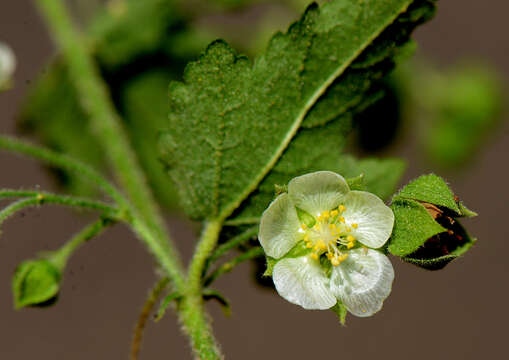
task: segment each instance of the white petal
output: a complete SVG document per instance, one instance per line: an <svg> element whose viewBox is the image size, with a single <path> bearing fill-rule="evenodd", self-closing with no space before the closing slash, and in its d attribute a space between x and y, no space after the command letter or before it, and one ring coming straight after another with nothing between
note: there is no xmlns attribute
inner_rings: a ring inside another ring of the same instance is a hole
<svg viewBox="0 0 509 360"><path fill-rule="evenodd" d="M337 298L341 300L348 310L354 315L361 317L371 316L382 308L383 301L390 294L394 275L394 271L391 263L388 257L378 251L370 249L357 249L349 252L348 258L338 266L333 267L330 283L331 290Z"/></svg>
<svg viewBox="0 0 509 360"><path fill-rule="evenodd" d="M296 206L306 211L315 216L326 210L331 210L338 206L342 201L343 197L348 193L349 188L344 178L336 173L328 171L320 171L297 177L291 180L288 186L288 192L292 200Z"/></svg>
<svg viewBox="0 0 509 360"><path fill-rule="evenodd" d="M385 205L383 201L375 195L368 192L358 191L350 191L344 199L344 204L346 209L343 215L348 224L354 223L358 225L357 229L352 229L352 233L358 241L367 246L373 248L378 248L384 245L389 238L392 232L394 221L394 215L391 209Z"/></svg>
<svg viewBox="0 0 509 360"><path fill-rule="evenodd" d="M281 296L290 302L301 306L306 309L317 309L321 310L328 309L335 305L337 301L335 297L330 290L328 284L329 280L326 276L318 261L311 259L308 255L296 258L291 258L283 259L276 263L273 270L273 279L276 289Z"/></svg>
<svg viewBox="0 0 509 360"><path fill-rule="evenodd" d="M259 232L259 240L266 254L277 259L286 254L299 240L299 231L300 224L296 210L289 197L288 194L280 194L270 205L264 212L261 218Z"/></svg>

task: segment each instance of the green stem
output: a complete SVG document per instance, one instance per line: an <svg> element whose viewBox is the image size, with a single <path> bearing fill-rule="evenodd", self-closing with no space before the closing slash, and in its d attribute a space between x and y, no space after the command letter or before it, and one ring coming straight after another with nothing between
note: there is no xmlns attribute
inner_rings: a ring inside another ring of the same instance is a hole
<svg viewBox="0 0 509 360"><path fill-rule="evenodd" d="M100 202L84 199L61 196L50 194L45 194L39 193L37 196L26 199L19 200L10 204L0 211L0 224L17 212L25 208L33 206L38 206L44 204L55 204L72 207L77 207L92 210L98 210L103 212L108 216L113 218L117 217L118 210L106 204Z"/></svg>
<svg viewBox="0 0 509 360"><path fill-rule="evenodd" d="M205 262L216 243L220 227L217 223L216 234L206 238L200 244L190 267L188 283L185 278L182 264L175 248L169 237L155 201L152 195L126 135L98 70L87 50L81 37L75 30L70 17L61 0L36 0L53 36L61 49L67 64L71 80L84 104L83 108L88 112L92 127L102 145L117 178L122 185L134 206L131 210L132 219L131 224L136 233L142 238L167 272L177 289L186 296L182 300L179 317L190 338L196 354L203 359L220 359L219 353L203 308L203 301L201 295L201 273Z"/></svg>
<svg viewBox="0 0 509 360"><path fill-rule="evenodd" d="M17 153L40 160L55 167L65 169L71 172L81 175L97 185L107 194L120 205L125 203L124 197L120 194L116 188L101 175L91 167L81 162L66 155L57 153L53 151L37 146L25 142L15 138L3 135L0 135L0 148L9 151Z"/></svg>
<svg viewBox="0 0 509 360"><path fill-rule="evenodd" d="M258 234L258 225L250 228L242 233L232 238L223 244L217 247L217 248L207 260L209 264L213 262L221 257L229 251L243 244Z"/></svg>
<svg viewBox="0 0 509 360"><path fill-rule="evenodd" d="M118 115L96 65L86 48L84 39L75 29L70 16L62 0L35 0L48 26L53 37L61 49L67 64L70 78L83 102L83 109L88 113L92 128L101 144L117 179L118 179L134 206L131 210L133 218L141 217L148 228L155 235L144 239L153 253L163 251L163 254L158 254L159 259L164 258L164 266L177 287L184 284L183 267L175 247L171 241L158 208L134 152L131 147Z"/></svg>
<svg viewBox="0 0 509 360"><path fill-rule="evenodd" d="M115 222L109 219L105 218L101 218L101 219L91 224L78 233L73 237L51 257L51 260L58 268L63 269L69 259L76 251L80 247L94 237L102 233L106 228Z"/></svg>
<svg viewBox="0 0 509 360"><path fill-rule="evenodd" d="M5 198L37 198L37 204L40 205L47 203L55 204L72 207L83 208L94 210L99 210L112 217L116 217L120 214L118 209L108 204L103 202L80 197L76 197L63 195L59 195L46 192L36 191L14 190L7 189L5 190L0 190L0 199Z"/></svg>
<svg viewBox="0 0 509 360"><path fill-rule="evenodd" d="M209 220L205 225L200 241L197 246L189 268L188 277L188 292L194 295L201 295L203 273L207 260L217 244L222 225L222 220Z"/></svg>
<svg viewBox="0 0 509 360"><path fill-rule="evenodd" d="M217 268L213 273L204 280L203 286L206 287L213 283L216 279L222 275L231 271L237 265L245 261L259 257L263 256L264 252L261 247L257 247L247 251L247 252L243 253L231 260Z"/></svg>
<svg viewBox="0 0 509 360"><path fill-rule="evenodd" d="M20 200L10 204L6 207L0 211L0 225L6 220L17 212L27 207L39 205L39 200L36 198L29 198L31 199L26 199Z"/></svg>
<svg viewBox="0 0 509 360"><path fill-rule="evenodd" d="M66 62L71 80L83 104L83 108L89 116L91 125L95 135L102 145L105 155L117 178L134 206L142 217L158 235L159 239L167 242L169 238L161 216L146 179L128 139L112 101L106 85L101 76L97 66L88 52L84 39L76 30L74 25L62 0L36 0L37 3L54 39L60 47ZM182 267L177 262L174 249L168 249L176 262L175 266Z"/></svg>

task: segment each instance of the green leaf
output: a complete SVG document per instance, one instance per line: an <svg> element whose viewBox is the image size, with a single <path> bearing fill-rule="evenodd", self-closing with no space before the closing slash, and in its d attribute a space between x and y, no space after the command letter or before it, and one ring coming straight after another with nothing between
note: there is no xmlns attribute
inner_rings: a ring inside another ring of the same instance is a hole
<svg viewBox="0 0 509 360"><path fill-rule="evenodd" d="M420 201L443 207L453 211L460 216L461 212L453 193L445 181L440 177L434 174L430 174L428 175L424 175L412 181L408 184L398 193L398 197L411 199Z"/></svg>
<svg viewBox="0 0 509 360"><path fill-rule="evenodd" d="M343 107L334 106L350 83L363 84L381 76L392 68L392 61L385 62L394 53L385 48L389 37L377 44L376 39L387 29L392 32L401 29L401 43L408 39L408 32L424 19L412 20L416 9L433 7L429 1L416 1L409 14L404 12L413 1L401 0L356 2L337 0L325 4L320 8L315 5L310 6L301 20L293 24L286 34L277 34L271 41L265 53L252 64L247 58L237 55L226 43L219 41L211 44L199 60L187 66L183 82L170 84L171 106L169 127L160 141L163 160L169 165L171 176L179 188L185 210L192 217L198 219L229 216L256 187L275 165L301 127L345 126L348 121L347 110L361 105L372 89L368 86L353 86L354 99L348 99ZM377 74L367 76L362 83L353 73L358 72L364 75L372 70ZM358 67L347 73L348 68L359 57ZM380 62L384 62L382 69L370 69ZM322 102L329 104L324 107L315 104L323 96ZM341 115L345 115L344 121L331 122ZM329 157L333 157L337 147L329 149ZM344 74L351 82L340 78ZM270 182L270 189L278 182ZM346 82L334 83L338 79Z"/></svg>
<svg viewBox="0 0 509 360"><path fill-rule="evenodd" d="M434 236L447 230L439 224L434 219L422 204L417 201L396 197L391 206L395 216L395 220L392 235L389 241L388 249L393 255L400 256L408 255L414 252L423 245L429 239Z"/></svg>
<svg viewBox="0 0 509 360"><path fill-rule="evenodd" d="M344 326L346 322L347 310L345 306L342 302L338 300L338 301L331 309L338 317L339 320L342 326L343 325Z"/></svg>
<svg viewBox="0 0 509 360"><path fill-rule="evenodd" d="M53 301L57 297L60 287L61 274L59 269L55 265L49 261L44 259L38 260L29 260L22 263L18 266L15 272L12 283L12 288L14 299L14 304L16 309L29 306L43 306Z"/></svg>

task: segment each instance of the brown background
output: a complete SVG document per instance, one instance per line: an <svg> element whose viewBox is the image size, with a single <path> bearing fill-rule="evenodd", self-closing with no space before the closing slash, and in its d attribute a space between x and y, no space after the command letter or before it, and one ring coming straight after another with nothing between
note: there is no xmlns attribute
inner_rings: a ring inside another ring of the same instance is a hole
<svg viewBox="0 0 509 360"><path fill-rule="evenodd" d="M284 301L267 290L260 290L251 280L251 265L245 264L219 281L218 286L233 302L233 316L225 319L215 303L210 305L217 337L229 359L307 359L312 358L375 359L507 359L508 287L508 182L509 123L507 121L465 172L444 173L469 206L482 215L466 223L468 229L480 239L474 250L441 272L427 272L393 259L396 275L393 291L380 314L366 319L349 317L347 327L341 328L331 312L305 311ZM43 310L12 311L10 280L15 265L41 250L55 248L90 218L52 208L27 211L5 224L0 242L0 359L126 359L133 325L148 289L154 281L153 260L127 229L118 226L84 248L72 259L65 276L65 283L57 306ZM436 20L417 31L421 52L447 65L466 55L487 58L498 67L505 78L509 75L509 51L507 19L509 4L505 1L442 0ZM12 45L19 60L15 89L0 96L0 133L15 133L15 113L30 84L52 52L52 47L42 23L29 0L2 0L0 6L0 39ZM179 334L174 315L169 315L159 324L150 323L141 359L190 359L187 340ZM35 186L56 190L53 181L36 163L0 153L0 187ZM390 152L409 158L410 165L405 181L428 170L412 145L414 140L408 137ZM189 257L194 241L194 230L190 225L176 219L168 219L184 255Z"/></svg>

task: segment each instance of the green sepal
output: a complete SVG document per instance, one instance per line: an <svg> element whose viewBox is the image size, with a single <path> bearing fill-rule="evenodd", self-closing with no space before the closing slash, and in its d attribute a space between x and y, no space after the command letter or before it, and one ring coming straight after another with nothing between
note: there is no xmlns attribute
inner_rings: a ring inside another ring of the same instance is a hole
<svg viewBox="0 0 509 360"><path fill-rule="evenodd" d="M338 300L338 302L330 309L338 316L339 322L340 320L341 325L345 326L347 313L347 310L345 306L342 302Z"/></svg>
<svg viewBox="0 0 509 360"><path fill-rule="evenodd" d="M447 264L456 259L465 253L474 245L477 240L476 238L472 238L458 222L455 222L453 227L455 230L453 235L447 234L449 233L440 234L434 238L435 244L429 241L420 249L414 253L402 258L403 261L413 264L428 270L439 270L445 267Z"/></svg>
<svg viewBox="0 0 509 360"><path fill-rule="evenodd" d="M447 230L439 224L434 219L422 204L416 201L402 198L397 195L390 206L393 211L395 216L393 232L389 242L388 249L391 254L402 257L410 254L414 252L420 247L429 239L434 236Z"/></svg>
<svg viewBox="0 0 509 360"><path fill-rule="evenodd" d="M266 269L264 273L263 272L263 277L271 277L273 272L273 269L278 260L274 258L267 256L266 257Z"/></svg>
<svg viewBox="0 0 509 360"><path fill-rule="evenodd" d="M204 289L202 292L203 299L207 301L210 300L216 300L220 305L223 312L225 316L230 316L231 314L231 305L229 300L223 295L218 291L213 289Z"/></svg>
<svg viewBox="0 0 509 360"><path fill-rule="evenodd" d="M28 260L23 262L16 268L12 283L12 289L15 309L19 309L30 306L40 306L51 305L57 298L60 288L61 272L59 268L49 260L44 259Z"/></svg>
<svg viewBox="0 0 509 360"><path fill-rule="evenodd" d="M177 292L173 292L166 296L163 300L160 305L157 313L154 319L155 322L159 322L164 316L169 305L174 301L178 301L181 297L181 295Z"/></svg>
<svg viewBox="0 0 509 360"><path fill-rule="evenodd" d="M348 185L351 191L352 190L366 191L365 177L364 173L362 173L355 177L346 179Z"/></svg>
<svg viewBox="0 0 509 360"><path fill-rule="evenodd" d="M460 201L458 204L461 214L461 217L465 217L469 218L478 216L479 215L475 212L469 209Z"/></svg>
<svg viewBox="0 0 509 360"><path fill-rule="evenodd" d="M272 272L274 267L277 262L283 259L288 258L295 258L303 256L309 254L312 250L306 247L305 241L299 241L289 252L279 259L271 258L273 257L266 256L267 264L267 268L263 275L264 276L272 276Z"/></svg>
<svg viewBox="0 0 509 360"><path fill-rule="evenodd" d="M412 181L400 190L398 197L410 199L428 203L451 210L457 215L461 215L462 214L457 201L453 193L445 181L440 177L434 174L427 174L429 175L424 175Z"/></svg>
<svg viewBox="0 0 509 360"><path fill-rule="evenodd" d="M297 207L296 208L298 217L301 223L305 224L308 228L310 228L314 226L316 222L316 219L312 215L305 211Z"/></svg>

